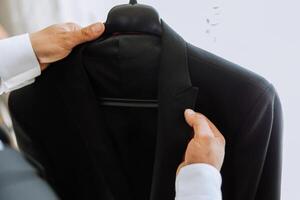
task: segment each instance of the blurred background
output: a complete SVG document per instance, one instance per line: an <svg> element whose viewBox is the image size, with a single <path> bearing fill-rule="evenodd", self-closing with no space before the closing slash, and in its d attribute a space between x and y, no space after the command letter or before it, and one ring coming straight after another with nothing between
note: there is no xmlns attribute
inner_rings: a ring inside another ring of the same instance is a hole
<svg viewBox="0 0 300 200"><path fill-rule="evenodd" d="M300 46L300 23L299 0L287 0L283 1L275 0L254 0L250 1L228 0L188 0L180 1L166 0L162 1L156 0L141 0L137 2L150 5L156 8L164 20L189 42L197 46L227 59L253 71L265 77L275 86L281 99L284 115L284 122L282 200L299 199L300 193L298 186L300 179L300 160L298 156L300 144L300 132L297 127L300 110L300 62L299 58ZM54 23L69 22L76 22L83 26L96 21L105 21L108 11L115 5L129 2L124 0L28 0L0 0L0 23L10 36L26 32L30 32L38 30Z"/></svg>

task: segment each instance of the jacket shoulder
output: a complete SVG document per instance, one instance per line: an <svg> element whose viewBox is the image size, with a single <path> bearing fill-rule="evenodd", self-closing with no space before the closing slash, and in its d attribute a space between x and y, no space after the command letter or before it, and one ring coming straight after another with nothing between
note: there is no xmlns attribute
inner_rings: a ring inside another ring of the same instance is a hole
<svg viewBox="0 0 300 200"><path fill-rule="evenodd" d="M210 73L222 75L224 80L229 80L233 82L241 84L248 85L254 89L259 90L264 90L270 87L271 83L268 80L254 72L226 59L191 44L187 43L187 50L189 65L192 71L198 71L200 70L204 72L208 70Z"/></svg>
<svg viewBox="0 0 300 200"><path fill-rule="evenodd" d="M215 104L212 106L225 106L228 113L229 112L236 113L238 118L248 113L255 105L258 106L258 110L267 105L272 105L275 100L279 102L279 100L277 92L273 85L265 78L239 65L207 51L187 43L187 49L189 69L192 85L199 88L202 101L205 101L206 95L211 100L207 100L207 104Z"/></svg>

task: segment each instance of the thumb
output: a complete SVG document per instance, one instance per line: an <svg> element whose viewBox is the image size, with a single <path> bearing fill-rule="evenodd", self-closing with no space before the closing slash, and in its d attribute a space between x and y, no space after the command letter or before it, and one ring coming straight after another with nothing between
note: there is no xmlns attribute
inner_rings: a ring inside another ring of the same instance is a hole
<svg viewBox="0 0 300 200"><path fill-rule="evenodd" d="M74 46L76 46L82 43L90 41L95 39L102 35L105 29L104 24L100 22L96 23L95 23L83 28L79 29L74 32L75 43Z"/></svg>
<svg viewBox="0 0 300 200"><path fill-rule="evenodd" d="M194 129L194 138L197 140L204 136L213 136L211 129L207 121L205 116L190 109L186 109L184 113L185 118L187 123Z"/></svg>

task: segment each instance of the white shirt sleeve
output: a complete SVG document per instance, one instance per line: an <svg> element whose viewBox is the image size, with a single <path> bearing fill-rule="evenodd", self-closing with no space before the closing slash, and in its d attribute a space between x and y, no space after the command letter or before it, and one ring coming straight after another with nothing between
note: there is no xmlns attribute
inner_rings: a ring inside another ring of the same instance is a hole
<svg viewBox="0 0 300 200"><path fill-rule="evenodd" d="M187 165L181 168L176 178L175 188L176 190L176 195L175 200L222 200L222 196L221 187L222 180L220 172L214 167L208 164L200 163L193 164Z"/></svg>
<svg viewBox="0 0 300 200"><path fill-rule="evenodd" d="M33 83L35 77L40 75L41 71L40 66L33 49L30 41L29 34L25 34L16 36L5 39L0 40L0 94L9 92L11 91L27 85Z"/></svg>

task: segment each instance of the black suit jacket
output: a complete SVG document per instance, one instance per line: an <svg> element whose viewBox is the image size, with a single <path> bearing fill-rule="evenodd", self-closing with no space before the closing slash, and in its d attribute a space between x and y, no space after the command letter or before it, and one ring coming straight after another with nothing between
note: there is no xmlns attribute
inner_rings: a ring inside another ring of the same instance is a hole
<svg viewBox="0 0 300 200"><path fill-rule="evenodd" d="M188 141L194 135L184 119L183 113L185 108L192 108L210 118L224 135L226 142L226 152L224 164L221 171L223 179L222 190L224 200L280 200L281 154L282 120L280 102L274 87L263 78L233 63L187 43L162 20L162 38L145 35L116 35L108 38L104 36L95 41L77 47L69 57L51 66L33 84L10 94L9 103L21 148L32 155L44 165L50 181L62 199L130 199L173 200L175 194L174 187L176 170L183 157ZM158 98L159 107L155 109L103 107L99 103L99 98L105 96L132 98ZM26 133L22 134L21 129Z"/></svg>

